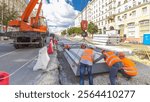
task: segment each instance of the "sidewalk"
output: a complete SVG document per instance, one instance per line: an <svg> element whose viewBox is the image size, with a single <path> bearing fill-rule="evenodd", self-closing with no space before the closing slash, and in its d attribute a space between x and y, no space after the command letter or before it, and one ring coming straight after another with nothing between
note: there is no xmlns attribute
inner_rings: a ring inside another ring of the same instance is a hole
<svg viewBox="0 0 150 102"><path fill-rule="evenodd" d="M59 63L57 57L57 51L55 51L54 54L48 56L50 56L50 62L49 62L47 70L43 72L43 73L40 78L36 84L37 85L60 85L59 82L59 69L58 69L59 67Z"/></svg>

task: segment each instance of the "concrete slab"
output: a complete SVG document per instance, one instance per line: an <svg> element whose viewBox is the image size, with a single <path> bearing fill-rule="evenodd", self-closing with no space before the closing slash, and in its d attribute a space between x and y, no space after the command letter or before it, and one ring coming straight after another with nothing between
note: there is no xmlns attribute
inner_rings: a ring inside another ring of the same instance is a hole
<svg viewBox="0 0 150 102"><path fill-rule="evenodd" d="M80 75L79 72L79 60L83 51L82 49L71 49L68 51L69 50L65 50L64 54L72 69L75 75L75 76L79 76ZM109 72L109 68L106 64L104 60L102 60L93 65L93 68L92 73L100 73ZM96 52L95 51L96 55L95 59L99 57L100 55L100 54ZM87 75L87 72L86 73Z"/></svg>
<svg viewBox="0 0 150 102"><path fill-rule="evenodd" d="M110 51L119 52L123 52L127 55L131 55L132 54L132 50L125 48L119 48L116 46L108 46L98 45L94 45L98 48L103 49Z"/></svg>

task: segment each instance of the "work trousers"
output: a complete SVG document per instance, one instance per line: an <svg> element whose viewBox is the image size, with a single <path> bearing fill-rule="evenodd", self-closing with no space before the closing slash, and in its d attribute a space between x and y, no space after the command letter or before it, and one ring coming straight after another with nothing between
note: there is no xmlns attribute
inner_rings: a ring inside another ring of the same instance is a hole
<svg viewBox="0 0 150 102"><path fill-rule="evenodd" d="M129 80L130 78L131 80L131 76L127 75L124 70L125 69L120 69L118 72L122 74L123 76Z"/></svg>
<svg viewBox="0 0 150 102"><path fill-rule="evenodd" d="M114 64L111 68L109 73L109 77L111 85L116 85L117 74L119 70L122 66L122 63L120 62L118 62Z"/></svg>
<svg viewBox="0 0 150 102"><path fill-rule="evenodd" d="M89 84L89 85L93 85L93 79L92 70L92 66L86 64L80 63L80 85L84 85L84 76L87 69L88 74Z"/></svg>

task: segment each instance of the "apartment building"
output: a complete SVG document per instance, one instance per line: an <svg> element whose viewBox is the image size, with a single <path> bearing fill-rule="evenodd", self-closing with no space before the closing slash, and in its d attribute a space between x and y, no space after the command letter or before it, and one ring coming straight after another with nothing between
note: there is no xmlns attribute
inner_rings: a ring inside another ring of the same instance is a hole
<svg viewBox="0 0 150 102"><path fill-rule="evenodd" d="M97 25L99 29L99 33L106 34L107 31L114 30L118 30L121 36L122 36L125 34L129 37L134 38L138 38L142 39L144 33L150 32L150 0L92 0L84 9L79 15L82 15L76 17L75 22L79 22L82 20L88 20L89 22L91 21ZM80 19L78 18L81 17Z"/></svg>
<svg viewBox="0 0 150 102"><path fill-rule="evenodd" d="M109 21L110 22L113 20L108 20L108 17L110 17L114 15L115 11L114 4L115 6L114 0L93 0L87 5L88 6L84 8L80 15L81 15L81 20L89 20L87 21L95 23L98 26L100 34L101 33L106 33L106 30L110 28L111 27L108 27L112 25L109 25ZM80 22L79 19L80 16L78 16L75 18L75 22ZM76 26L80 24L75 23L75 27Z"/></svg>
<svg viewBox="0 0 150 102"><path fill-rule="evenodd" d="M145 33L146 33L150 32L150 0L123 0L125 1L121 0L117 0L116 5L117 5L115 19L115 25L116 23L115 27L120 30L120 34L122 37L125 33L126 34L128 38L136 38L140 40L141 42L142 40L144 32Z"/></svg>

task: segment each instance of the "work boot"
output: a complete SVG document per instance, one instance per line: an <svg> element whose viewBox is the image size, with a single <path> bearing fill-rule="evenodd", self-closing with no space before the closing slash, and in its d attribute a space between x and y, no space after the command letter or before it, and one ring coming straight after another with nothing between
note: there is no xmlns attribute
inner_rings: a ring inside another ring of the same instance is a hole
<svg viewBox="0 0 150 102"><path fill-rule="evenodd" d="M132 77L127 77L126 80L128 81L132 79Z"/></svg>

